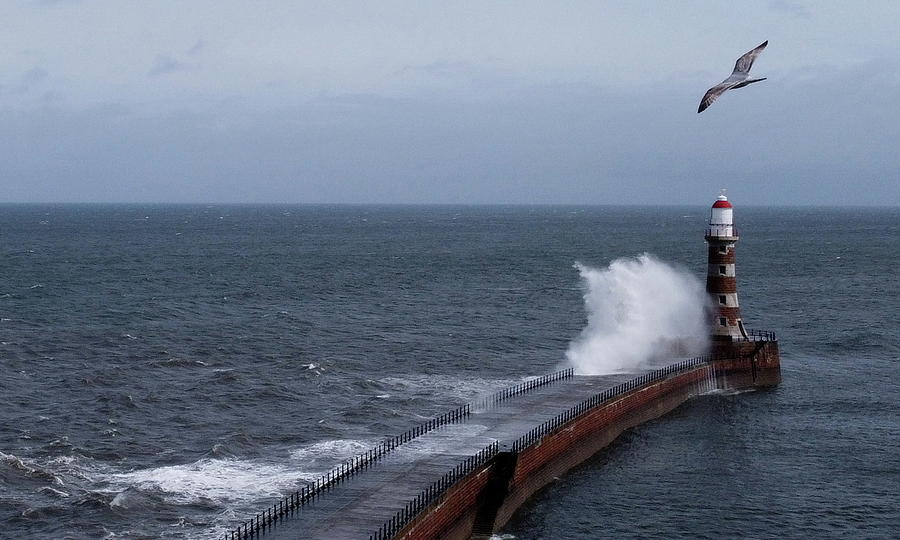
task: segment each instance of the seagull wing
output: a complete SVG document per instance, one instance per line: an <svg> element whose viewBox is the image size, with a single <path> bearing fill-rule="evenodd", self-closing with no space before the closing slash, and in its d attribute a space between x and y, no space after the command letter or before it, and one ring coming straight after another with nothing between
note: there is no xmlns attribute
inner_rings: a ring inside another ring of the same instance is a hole
<svg viewBox="0 0 900 540"><path fill-rule="evenodd" d="M749 73L753 63L757 56L764 50L768 43L767 39L765 42L743 55L736 61L733 74L742 73Z"/></svg>
<svg viewBox="0 0 900 540"><path fill-rule="evenodd" d="M697 113L703 112L707 108L721 95L726 91L734 87L744 81L748 77L745 75L733 74L722 82L714 86L708 90L702 99Z"/></svg>

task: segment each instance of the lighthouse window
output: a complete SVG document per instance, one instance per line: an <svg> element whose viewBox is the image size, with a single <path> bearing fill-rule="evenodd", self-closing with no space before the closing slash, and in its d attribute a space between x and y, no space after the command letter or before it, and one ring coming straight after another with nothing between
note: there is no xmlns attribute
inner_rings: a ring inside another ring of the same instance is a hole
<svg viewBox="0 0 900 540"><path fill-rule="evenodd" d="M720 316L719 321L720 326L726 326L727 322L726 318L725 317L721 317Z"/></svg>
<svg viewBox="0 0 900 540"><path fill-rule="evenodd" d="M719 302L720 304L725 305L727 304L726 296L724 295L720 295L718 296Z"/></svg>
<svg viewBox="0 0 900 540"><path fill-rule="evenodd" d="M721 275L725 275L726 273L726 266L722 265L720 265L719 268L719 274Z"/></svg>
<svg viewBox="0 0 900 540"><path fill-rule="evenodd" d="M727 252L727 246L726 246L722 245L724 246L719 246L718 251L722 254L726 254Z"/></svg>

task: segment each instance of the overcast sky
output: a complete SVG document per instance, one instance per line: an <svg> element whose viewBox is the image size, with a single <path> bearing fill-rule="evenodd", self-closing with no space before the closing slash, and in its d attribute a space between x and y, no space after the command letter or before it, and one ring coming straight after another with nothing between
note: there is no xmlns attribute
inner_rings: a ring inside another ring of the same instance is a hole
<svg viewBox="0 0 900 540"><path fill-rule="evenodd" d="M741 204L900 205L900 2L702 1L630 2L265 1L199 0L3 0L0 9L0 200L16 202L161 202L706 204L723 187ZM737 57L768 38L770 44L753 66L753 74L768 80L727 94L701 115L695 111L705 90L728 76Z"/></svg>

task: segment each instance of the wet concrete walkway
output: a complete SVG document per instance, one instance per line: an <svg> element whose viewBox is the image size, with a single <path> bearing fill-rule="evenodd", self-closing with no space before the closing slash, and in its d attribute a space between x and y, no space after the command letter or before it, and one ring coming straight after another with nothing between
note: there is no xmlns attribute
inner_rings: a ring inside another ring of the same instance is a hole
<svg viewBox="0 0 900 540"><path fill-rule="evenodd" d="M465 460L495 442L507 446L544 422L553 418L585 399L645 373L637 372L625 375L575 376L538 387L495 404L486 405L480 409L473 406L469 416L426 433L394 449L369 466L300 508L291 515L267 528L259 537L265 540L334 539L368 539L389 519L432 484Z"/></svg>

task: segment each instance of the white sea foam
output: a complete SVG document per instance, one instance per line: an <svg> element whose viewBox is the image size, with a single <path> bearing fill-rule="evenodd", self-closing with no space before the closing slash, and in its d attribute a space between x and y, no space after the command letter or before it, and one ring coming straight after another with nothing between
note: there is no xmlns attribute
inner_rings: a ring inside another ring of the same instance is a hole
<svg viewBox="0 0 900 540"><path fill-rule="evenodd" d="M756 392L758 390L755 388L726 389L715 388L703 394L704 395L731 396L743 394L748 393Z"/></svg>
<svg viewBox="0 0 900 540"><path fill-rule="evenodd" d="M65 482L51 470L40 465L30 461L26 461L13 454L6 454L0 450L0 464L4 464L11 469L16 470L21 474L30 478L45 481L55 486L65 486Z"/></svg>
<svg viewBox="0 0 900 540"><path fill-rule="evenodd" d="M161 491L174 503L188 504L204 500L229 501L254 501L279 496L312 481L345 460L373 446L375 441L349 440L341 439L317 442L294 449L282 460L244 460L229 458L204 458L189 464L172 465L124 472L111 472L107 470L96 475L95 481L107 484L106 492L123 492L131 487L143 491Z"/></svg>
<svg viewBox="0 0 900 540"><path fill-rule="evenodd" d="M707 296L701 283L690 273L667 264L645 253L635 259L625 258L615 260L605 269L595 269L579 264L575 265L586 285L584 297L588 318L588 325L570 345L565 355L578 374L594 375L629 371L649 365L661 357L685 356L703 353L707 346L705 315Z"/></svg>
<svg viewBox="0 0 900 540"><path fill-rule="evenodd" d="M394 395L409 395L413 393L426 393L430 395L436 394L462 402L471 401L479 397L487 395L500 389L520 382L524 379L508 379L464 378L442 375L409 375L402 377L384 377L378 381L397 389Z"/></svg>
<svg viewBox="0 0 900 540"><path fill-rule="evenodd" d="M316 473L281 464L264 463L248 460L204 458L191 464L166 466L121 473L105 474L101 479L109 483L113 492L133 487L143 490L166 492L174 502L187 504L203 500L236 501L276 496L315 477Z"/></svg>
<svg viewBox="0 0 900 540"><path fill-rule="evenodd" d="M70 497L70 494L60 490L47 486L40 488L40 492L60 498L66 498Z"/></svg>
<svg viewBox="0 0 900 540"><path fill-rule="evenodd" d="M344 460L360 453L374 446L375 442L373 441L342 439L334 440L322 441L308 445L303 446L290 452L290 457L295 460L306 462L324 461L331 464L324 467L329 468Z"/></svg>

